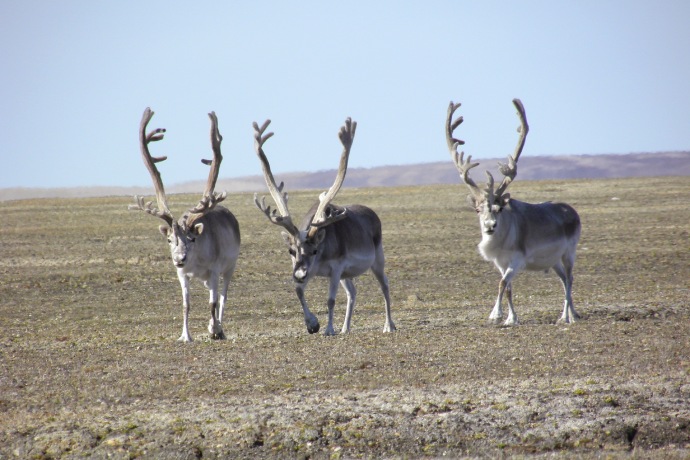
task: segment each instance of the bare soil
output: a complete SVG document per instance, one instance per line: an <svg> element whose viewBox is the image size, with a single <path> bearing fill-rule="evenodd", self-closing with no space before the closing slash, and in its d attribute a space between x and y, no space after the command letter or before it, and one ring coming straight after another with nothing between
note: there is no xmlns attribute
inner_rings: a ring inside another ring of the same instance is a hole
<svg viewBox="0 0 690 460"><path fill-rule="evenodd" d="M338 203L364 203L377 211L382 219L396 333L383 335L383 300L373 275L358 278L358 301L350 334L331 337L307 334L290 279L290 260L277 229L254 207L251 194L232 194L225 202L241 223L243 245L225 319L226 341L209 340L207 294L201 283L194 282L190 326L195 343L176 343L181 330L181 293L156 218L128 210L129 197L27 200L0 203L3 221L0 235L0 458L407 458L434 457L690 458L690 208L687 204L690 187L687 177L607 180L525 181L511 185L512 196L527 201L566 200L579 211L584 225L575 271L574 301L582 320L574 325L557 324L564 298L555 273L522 273L514 282L516 308L522 325L510 329L487 324L500 274L477 254L479 232L475 214L465 206L466 189L461 185L342 190ZM325 320L326 281L318 280L310 285L306 295L323 326ZM316 198L316 192L291 193L291 212L302 215ZM179 212L199 199L193 195L174 195L170 206ZM339 325L344 315L344 293L339 293L336 317Z"/></svg>

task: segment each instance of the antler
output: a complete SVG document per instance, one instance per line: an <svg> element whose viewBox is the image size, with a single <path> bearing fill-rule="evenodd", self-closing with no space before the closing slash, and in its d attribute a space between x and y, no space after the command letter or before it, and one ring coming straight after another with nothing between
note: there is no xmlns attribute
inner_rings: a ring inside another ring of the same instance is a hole
<svg viewBox="0 0 690 460"><path fill-rule="evenodd" d="M464 120L462 116L457 117L453 122L452 118L454 113L461 106L461 102L456 104L451 101L448 108L446 122L446 137L448 148L454 163L460 174L463 181L468 187L475 197L482 197L482 192L469 175L469 170L479 165L479 162L471 163L471 155L468 155L466 159L464 157L464 151L458 152L458 146L466 144L461 140L453 137L453 132Z"/></svg>
<svg viewBox="0 0 690 460"><path fill-rule="evenodd" d="M287 207L288 197L287 192L283 192L284 182L277 186L271 170L269 162L263 150L262 146L275 133L271 132L264 135L265 131L270 124L270 120L266 120L261 127L254 121L253 125L255 132L254 136L255 140L254 145L256 153L260 160L266 184L277 208L272 210L270 206L265 204L265 195L260 201L255 192L254 199L255 204L268 218L272 223L282 226L292 235L298 235L299 231L292 221Z"/></svg>
<svg viewBox="0 0 690 460"><path fill-rule="evenodd" d="M520 99L513 99L513 103L517 110L521 125L517 129L520 134L519 139L514 152L513 155L508 157L508 163L498 163L499 170L504 177L501 183L494 193L497 198L501 197L507 188L517 175L517 162L524 146L529 127L527 121L524 107Z"/></svg>
<svg viewBox="0 0 690 460"><path fill-rule="evenodd" d="M320 228L324 227L344 218L346 215L346 209L339 210L335 210L331 208L331 212L325 213L329 205L340 189L344 181L346 174L350 151L355 135L357 124L348 117L338 133L339 138L343 146L339 167L334 183L327 192L322 192L319 197L320 203L311 222L309 234L311 236Z"/></svg>
<svg viewBox="0 0 690 460"><path fill-rule="evenodd" d="M148 106L144 111L140 125L139 134L141 155L152 179L156 194L158 208L154 208L151 201L144 203L144 196L135 196L134 198L137 204L129 205L130 210L138 209L162 219L170 226L172 226L174 219L167 205L166 197L162 180L159 172L155 164L166 160L167 156L157 157L152 157L148 148L148 143L162 140L166 131L164 128L158 128L146 134L146 128L154 113Z"/></svg>
<svg viewBox="0 0 690 460"><path fill-rule="evenodd" d="M217 117L214 111L208 114L211 121L210 137L213 154L213 160L202 159L201 162L210 166L210 169L205 190L199 203L188 211L193 214L205 213L214 208L216 204L224 200L228 196L226 192L219 193L214 191L219 172L221 162L223 158L221 152L221 143L223 138L219 131Z"/></svg>

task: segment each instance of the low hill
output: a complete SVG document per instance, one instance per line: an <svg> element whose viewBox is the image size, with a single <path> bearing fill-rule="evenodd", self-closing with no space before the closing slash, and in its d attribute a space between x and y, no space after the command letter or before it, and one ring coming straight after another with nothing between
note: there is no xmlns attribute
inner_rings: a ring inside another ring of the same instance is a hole
<svg viewBox="0 0 690 460"><path fill-rule="evenodd" d="M672 176L690 176L690 151L649 153L522 157L519 163L518 180L645 177ZM398 186L459 183L458 173L450 161L423 164L388 166L369 168L352 168L348 170L344 187L359 187ZM94 187L57 188L10 188L0 189L0 201L46 197L76 197L151 194L151 187ZM274 175L278 181L284 180L290 190L330 188L335 174L335 169L313 172L299 172ZM249 191L262 191L266 188L263 177L258 175L236 178L219 178L216 189L230 192ZM200 180L166 186L170 193L201 192L206 182ZM499 177L495 167L498 161L506 161L502 159L481 159L481 165L472 171L475 180L484 181L484 168L490 169L495 177Z"/></svg>

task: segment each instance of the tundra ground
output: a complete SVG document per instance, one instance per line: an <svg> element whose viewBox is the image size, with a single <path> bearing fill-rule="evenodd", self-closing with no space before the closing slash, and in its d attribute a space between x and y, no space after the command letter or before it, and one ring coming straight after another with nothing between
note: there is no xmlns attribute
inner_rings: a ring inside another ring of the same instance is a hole
<svg viewBox="0 0 690 460"><path fill-rule="evenodd" d="M479 230L475 213L466 206L464 185L341 190L338 204L361 203L374 208L382 219L396 333L383 334L383 298L371 273L357 279L358 297L350 334L331 337L307 334L291 281L289 256L278 231L253 205L251 194L233 194L223 203L239 217L243 243L224 321L227 341L211 341L206 328L209 316L206 289L194 281L190 327L195 343L176 343L182 327L180 290L157 219L127 209L130 197L0 202L0 411L0 458L401 458L440 457L687 458L690 454L690 218L688 177L653 179L517 182L511 186L512 196L525 201L567 201L579 211L584 225L575 269L574 302L583 320L573 325L555 324L562 308L563 292L555 273L523 273L513 282L520 327L493 327L486 322L498 288L499 273L478 255ZM312 281L306 295L324 327L326 319L326 281ZM291 212L302 217L317 195L314 191L291 193ZM199 198L193 195L171 195L171 208L179 212ZM339 292L336 330L343 320L345 295Z"/></svg>

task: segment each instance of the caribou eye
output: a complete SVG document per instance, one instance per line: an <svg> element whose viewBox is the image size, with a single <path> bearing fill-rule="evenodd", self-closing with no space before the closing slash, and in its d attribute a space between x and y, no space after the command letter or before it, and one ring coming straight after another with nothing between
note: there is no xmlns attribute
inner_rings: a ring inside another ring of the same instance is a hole
<svg viewBox="0 0 690 460"><path fill-rule="evenodd" d="M312 255L316 255L317 254L317 250L315 248L312 252Z"/></svg>
<svg viewBox="0 0 690 460"><path fill-rule="evenodd" d="M189 240L190 243L194 243L196 239L195 237L190 237Z"/></svg>

